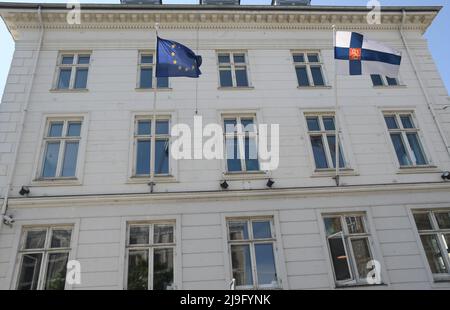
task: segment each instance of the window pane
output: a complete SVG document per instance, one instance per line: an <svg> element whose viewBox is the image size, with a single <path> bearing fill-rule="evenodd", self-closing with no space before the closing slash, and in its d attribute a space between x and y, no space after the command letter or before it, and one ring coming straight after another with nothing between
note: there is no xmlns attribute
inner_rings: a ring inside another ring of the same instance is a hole
<svg viewBox="0 0 450 310"><path fill-rule="evenodd" d="M309 132L310 131L320 131L320 126L319 122L318 117L307 117L306 119Z"/></svg>
<svg viewBox="0 0 450 310"><path fill-rule="evenodd" d="M433 274L443 273L447 273L447 269L444 262L439 246L438 240L436 235L421 235L420 237L426 254L429 265L431 270Z"/></svg>
<svg viewBox="0 0 450 310"><path fill-rule="evenodd" d="M129 243L130 245L141 244L149 244L149 226L147 225L139 225L141 226L136 225L132 225L131 227L130 225L129 238Z"/></svg>
<svg viewBox="0 0 450 310"><path fill-rule="evenodd" d="M348 264L348 258L346 254L345 249L342 238L331 238L327 241L329 242L330 252L334 269L335 277L337 281L350 280L351 276Z"/></svg>
<svg viewBox="0 0 450 310"><path fill-rule="evenodd" d="M174 279L173 272L174 267L173 264L173 248L154 248L153 273L153 290L166 290L168 286L173 285L173 277Z"/></svg>
<svg viewBox="0 0 450 310"><path fill-rule="evenodd" d="M218 59L220 64L221 63L230 63L230 58L228 54L219 54Z"/></svg>
<svg viewBox="0 0 450 310"><path fill-rule="evenodd" d="M141 55L141 64L152 64L153 62L153 55Z"/></svg>
<svg viewBox="0 0 450 310"><path fill-rule="evenodd" d="M148 250L130 250L128 257L128 277L127 286L128 290L148 290Z"/></svg>
<svg viewBox="0 0 450 310"><path fill-rule="evenodd" d="M263 239L272 238L270 221L253 221L252 224L253 234L253 238L256 239Z"/></svg>
<svg viewBox="0 0 450 310"><path fill-rule="evenodd" d="M87 85L88 68L78 68L76 71L76 75L75 84L74 88L79 89L85 89Z"/></svg>
<svg viewBox="0 0 450 310"><path fill-rule="evenodd" d="M246 170L249 171L258 171L259 169L258 155L257 150L257 146L256 139L245 138L245 158Z"/></svg>
<svg viewBox="0 0 450 310"><path fill-rule="evenodd" d="M46 236L46 229L41 229L43 230L28 230L26 233L26 238L25 242L24 249L40 249L44 248Z"/></svg>
<svg viewBox="0 0 450 310"><path fill-rule="evenodd" d="M90 55L79 55L78 60L78 64L89 64L90 60Z"/></svg>
<svg viewBox="0 0 450 310"><path fill-rule="evenodd" d="M330 130L334 131L335 130L334 117L323 117L323 122L325 130Z"/></svg>
<svg viewBox="0 0 450 310"><path fill-rule="evenodd" d="M235 54L233 58L234 58L234 62L237 63L245 63L245 54Z"/></svg>
<svg viewBox="0 0 450 310"><path fill-rule="evenodd" d="M316 167L317 169L328 168L328 165L326 157L323 143L322 138L322 136L311 136L311 141Z"/></svg>
<svg viewBox="0 0 450 310"><path fill-rule="evenodd" d="M47 269L44 289L49 290L64 290L66 278L66 274L67 268L66 268L68 260L68 253L51 253L48 257Z"/></svg>
<svg viewBox="0 0 450 310"><path fill-rule="evenodd" d="M140 88L152 88L152 68L141 68L140 73Z"/></svg>
<svg viewBox="0 0 450 310"><path fill-rule="evenodd" d="M248 132L255 132L256 130L253 118L248 118L246 119L241 119L241 124L243 128L243 131Z"/></svg>
<svg viewBox="0 0 450 310"><path fill-rule="evenodd" d="M241 162L239 154L238 146L238 142L237 138L233 138L235 139L226 139L226 146L227 166L227 170L231 172L234 171L242 171Z"/></svg>
<svg viewBox="0 0 450 310"><path fill-rule="evenodd" d="M74 56L72 55L65 55L63 56L62 57L62 64L73 64L74 58Z"/></svg>
<svg viewBox="0 0 450 310"><path fill-rule="evenodd" d="M156 123L156 134L169 134L169 121L167 120L157 120Z"/></svg>
<svg viewBox="0 0 450 310"><path fill-rule="evenodd" d="M136 168L136 174L141 175L146 175L150 174L150 149L151 145L150 140L141 140L137 142L137 147Z"/></svg>
<svg viewBox="0 0 450 310"><path fill-rule="evenodd" d="M318 54L314 53L310 54L308 54L308 60L310 63L315 62L319 62L319 59Z"/></svg>
<svg viewBox="0 0 450 310"><path fill-rule="evenodd" d="M422 149L417 133L407 133L407 138L410 146L414 154L416 165L426 165L427 161L423 152Z"/></svg>
<svg viewBox="0 0 450 310"><path fill-rule="evenodd" d="M156 78L157 82L157 87L160 88L168 88L169 86L169 81L168 77L158 77L160 78Z"/></svg>
<svg viewBox="0 0 450 310"><path fill-rule="evenodd" d="M331 156L333 164L333 167L336 167L336 145L335 136L333 135L328 135L327 138ZM345 166L344 158L343 157L343 153L341 145L339 145L339 166L340 168L344 168Z"/></svg>
<svg viewBox="0 0 450 310"><path fill-rule="evenodd" d="M237 126L236 128L237 122L236 124L236 119L225 119L224 122L225 132L228 133L236 132L237 130Z"/></svg>
<svg viewBox="0 0 450 310"><path fill-rule="evenodd" d="M69 229L56 229L52 231L51 248L66 248L70 247L71 235L72 231Z"/></svg>
<svg viewBox="0 0 450 310"><path fill-rule="evenodd" d="M44 161L42 177L55 177L57 165L60 142L49 142L47 144Z"/></svg>
<svg viewBox="0 0 450 310"><path fill-rule="evenodd" d="M259 285L276 283L277 279L274 256L273 248L273 244L256 244L255 247L256 264L258 280Z"/></svg>
<svg viewBox="0 0 450 310"><path fill-rule="evenodd" d="M369 270L367 267L367 263L372 259L371 256L369 248L368 239L366 238L362 238L364 239L355 239L351 240L352 247L355 260L355 264L357 268L360 280L365 280L367 277L367 272L368 274Z"/></svg>
<svg viewBox="0 0 450 310"><path fill-rule="evenodd" d="M221 70L219 71L220 75L220 86L223 87L233 87L232 78L231 70L227 69L229 70Z"/></svg>
<svg viewBox="0 0 450 310"><path fill-rule="evenodd" d="M450 229L450 212L436 212L435 215L438 225L440 229Z"/></svg>
<svg viewBox="0 0 450 310"><path fill-rule="evenodd" d="M164 243L173 243L174 241L174 226L172 225L163 225L158 224L154 225L154 242L155 244Z"/></svg>
<svg viewBox="0 0 450 310"><path fill-rule="evenodd" d="M36 253L34 254L24 254L22 258L20 273L19 278L17 290L36 290L38 285L39 275L42 259L42 253Z"/></svg>
<svg viewBox="0 0 450 310"><path fill-rule="evenodd" d="M321 68L320 66L311 66L311 72L313 79L314 85L317 86L325 86Z"/></svg>
<svg viewBox="0 0 450 310"><path fill-rule="evenodd" d="M402 140L401 134L391 134L391 139L398 159L401 166L410 166L411 164L411 160L410 160L408 155L407 155L405 147L403 143L403 138Z"/></svg>
<svg viewBox="0 0 450 310"><path fill-rule="evenodd" d="M75 176L76 172L77 158L79 143L80 142L67 142L65 148L63 165L61 175L63 177L71 177Z"/></svg>
<svg viewBox="0 0 450 310"><path fill-rule="evenodd" d="M249 85L248 82L247 73L246 68L240 69L242 68L236 68L235 75L236 73L236 85L239 87L245 87Z"/></svg>
<svg viewBox="0 0 450 310"><path fill-rule="evenodd" d="M150 135L151 133L151 121L149 120L140 120L142 121L138 121L138 135Z"/></svg>
<svg viewBox="0 0 450 310"><path fill-rule="evenodd" d="M410 115L401 115L400 117L403 127L407 129L411 128L415 128L414 124Z"/></svg>
<svg viewBox="0 0 450 310"><path fill-rule="evenodd" d="M398 85L398 82L396 78L394 78L386 77L387 83L390 86L394 86Z"/></svg>
<svg viewBox="0 0 450 310"><path fill-rule="evenodd" d="M395 116L385 116L385 121L388 128L389 129L397 129L399 128L397 123L396 118Z"/></svg>
<svg viewBox="0 0 450 310"><path fill-rule="evenodd" d="M156 140L155 143L155 159L156 157L155 166L155 174L168 174L169 172L169 140Z"/></svg>
<svg viewBox="0 0 450 310"><path fill-rule="evenodd" d="M354 234L365 233L364 222L362 216L346 216L345 218L347 227L350 234Z"/></svg>
<svg viewBox="0 0 450 310"><path fill-rule="evenodd" d="M68 136L76 136L76 137L80 136L81 128L81 122L69 122L68 126L67 135Z"/></svg>
<svg viewBox="0 0 450 310"><path fill-rule="evenodd" d="M70 80L72 68L65 68L65 69L61 69L60 72L58 82L58 89L68 89L70 85Z"/></svg>
<svg viewBox="0 0 450 310"><path fill-rule="evenodd" d="M310 86L309 80L306 67L296 67L296 72L299 86Z"/></svg>
<svg viewBox="0 0 450 310"><path fill-rule="evenodd" d="M450 259L450 234L444 234L442 235L444 247L444 253L447 253L448 259Z"/></svg>
<svg viewBox="0 0 450 310"><path fill-rule="evenodd" d="M248 240L249 238L247 221L242 221L240 222L230 222L228 223L229 235L229 239L232 240Z"/></svg>
<svg viewBox="0 0 450 310"><path fill-rule="evenodd" d="M52 122L49 127L49 131L48 136L51 137L60 137L62 136L63 122Z"/></svg>
<svg viewBox="0 0 450 310"><path fill-rule="evenodd" d="M324 222L327 236L333 235L339 232L342 232L342 228L341 221L340 217L326 217L325 219L324 217Z"/></svg>
<svg viewBox="0 0 450 310"><path fill-rule="evenodd" d="M233 278L236 280L236 286L249 285L253 285L252 269L251 262L250 250L249 245L231 245L231 257Z"/></svg>
<svg viewBox="0 0 450 310"><path fill-rule="evenodd" d="M374 86L383 86L383 81L381 76L379 75L373 75L372 73L371 77L373 85Z"/></svg>
<svg viewBox="0 0 450 310"><path fill-rule="evenodd" d="M418 230L432 230L432 225L430 220L429 213L417 213L413 214L416 225Z"/></svg>
<svg viewBox="0 0 450 310"><path fill-rule="evenodd" d="M293 61L296 62L301 62L301 63L305 62L304 55L305 54L294 54L293 57Z"/></svg>

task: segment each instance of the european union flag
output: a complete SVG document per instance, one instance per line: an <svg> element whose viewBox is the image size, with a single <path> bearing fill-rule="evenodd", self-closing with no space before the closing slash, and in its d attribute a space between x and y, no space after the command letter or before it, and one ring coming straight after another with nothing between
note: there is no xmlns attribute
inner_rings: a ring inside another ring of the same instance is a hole
<svg viewBox="0 0 450 310"><path fill-rule="evenodd" d="M181 44L175 41L167 40L157 37L157 48L156 71L156 77L187 77L198 78L201 73L199 67L201 66L202 60L201 56L196 55L192 50Z"/></svg>

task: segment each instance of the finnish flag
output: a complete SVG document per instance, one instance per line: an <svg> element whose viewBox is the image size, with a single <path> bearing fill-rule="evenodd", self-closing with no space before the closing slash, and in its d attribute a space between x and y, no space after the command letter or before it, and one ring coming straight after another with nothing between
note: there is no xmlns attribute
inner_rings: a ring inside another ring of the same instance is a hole
<svg viewBox="0 0 450 310"><path fill-rule="evenodd" d="M337 72L338 75L365 75L378 74L393 78L398 76L399 69L401 61L401 53L379 42L367 39L361 34L355 32L337 31L335 38L335 57Z"/></svg>

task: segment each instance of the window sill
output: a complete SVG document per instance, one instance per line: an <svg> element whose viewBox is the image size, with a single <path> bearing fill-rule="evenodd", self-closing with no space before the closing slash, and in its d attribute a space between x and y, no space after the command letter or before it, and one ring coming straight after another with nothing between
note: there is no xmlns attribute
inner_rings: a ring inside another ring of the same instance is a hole
<svg viewBox="0 0 450 310"><path fill-rule="evenodd" d="M85 93L89 91L89 89L85 88L87 89L50 89L49 91L53 93Z"/></svg>
<svg viewBox="0 0 450 310"><path fill-rule="evenodd" d="M224 178L224 180L230 181L239 180L258 180L267 179L268 177L267 173L263 171L255 171L251 172L227 172L223 174Z"/></svg>
<svg viewBox="0 0 450 310"><path fill-rule="evenodd" d="M255 88L251 86L247 86L245 87L218 87L218 90L252 90Z"/></svg>
<svg viewBox="0 0 450 310"><path fill-rule="evenodd" d="M305 90L309 90L326 89L332 89L332 86L328 86L326 85L324 86L297 86L297 89Z"/></svg>
<svg viewBox="0 0 450 310"><path fill-rule="evenodd" d="M81 185L81 181L77 178L46 178L44 179L36 179L32 181L32 186L37 186L35 187L41 186L45 187L46 186L77 186Z"/></svg>
<svg viewBox="0 0 450 310"><path fill-rule="evenodd" d="M400 89L407 88L407 86L405 85L384 85L382 86L373 86L374 89Z"/></svg>
<svg viewBox="0 0 450 310"><path fill-rule="evenodd" d="M129 184L148 184L150 181L150 176L132 176L134 177L130 177L126 183ZM155 176L153 181L157 184L158 183L174 183L178 182L174 176L170 175L166 175L162 176Z"/></svg>
<svg viewBox="0 0 450 310"><path fill-rule="evenodd" d="M368 288L388 286L388 285L384 283L376 284L358 283L354 283L352 284L339 284L341 285L336 284L335 289L343 289L360 288Z"/></svg>
<svg viewBox="0 0 450 310"><path fill-rule="evenodd" d="M336 174L336 170L334 169L319 169L315 170L312 176L313 177L334 177ZM356 176L360 175L353 169L349 168L342 168L344 169L340 169L339 174L341 176Z"/></svg>
<svg viewBox="0 0 450 310"><path fill-rule="evenodd" d="M398 171L397 170L397 174L417 174L434 173L438 173L442 172L436 167L438 166L430 165L425 165L427 166L422 166L400 167Z"/></svg>
<svg viewBox="0 0 450 310"><path fill-rule="evenodd" d="M135 88L135 91L140 92L169 92L173 90L172 88L168 88L169 87L165 88Z"/></svg>

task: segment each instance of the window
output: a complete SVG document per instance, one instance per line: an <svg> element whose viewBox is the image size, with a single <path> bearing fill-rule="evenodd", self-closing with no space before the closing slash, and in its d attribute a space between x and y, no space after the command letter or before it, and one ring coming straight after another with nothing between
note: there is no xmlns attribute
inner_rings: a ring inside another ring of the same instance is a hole
<svg viewBox="0 0 450 310"><path fill-rule="evenodd" d="M275 261L275 236L273 230L273 223L272 219L262 218L257 218L253 219L230 219L227 221L229 250L231 257L232 276L236 281L236 287L245 288L274 288L278 287L278 280Z"/></svg>
<svg viewBox="0 0 450 310"><path fill-rule="evenodd" d="M413 213L416 224L424 250L431 270L435 278L438 278L443 276L448 278L450 275L450 210L439 210L435 211L417 211Z"/></svg>
<svg viewBox="0 0 450 310"><path fill-rule="evenodd" d="M373 256L364 216L360 214L350 215L330 215L324 216L324 222L329 253L333 266L335 280L338 285L349 285L354 284L367 283L367 276L370 269L367 268L367 263L371 261Z"/></svg>
<svg viewBox="0 0 450 310"><path fill-rule="evenodd" d="M428 163L419 135L419 130L416 125L412 113L385 113L384 117L392 143L400 165L402 167L411 167L428 165Z"/></svg>
<svg viewBox="0 0 450 310"><path fill-rule="evenodd" d="M385 86L399 86L399 83L397 78L392 78L385 76L371 74L371 79L374 87Z"/></svg>
<svg viewBox="0 0 450 310"><path fill-rule="evenodd" d="M44 179L63 178L75 178L76 176L78 154L81 135L82 119L78 118L71 119L58 120L52 119L47 122L44 140L44 150L40 174L40 178Z"/></svg>
<svg viewBox="0 0 450 310"><path fill-rule="evenodd" d="M234 116L230 115L228 116L224 116L224 137L226 156L226 167L227 172L246 172L259 171L259 166L257 146L257 129L255 123L255 115L246 115Z"/></svg>
<svg viewBox="0 0 450 310"><path fill-rule="evenodd" d="M169 153L170 145L169 118L161 116L156 117L156 134L152 134L152 116L145 117L141 116L136 118L135 123L134 143L135 151L135 159L134 176L149 176L153 171L155 175L169 175ZM150 151L153 146L155 148L155 152ZM156 160L152 160L152 155L154 154Z"/></svg>
<svg viewBox="0 0 450 310"><path fill-rule="evenodd" d="M246 53L244 52L219 52L218 55L219 73L220 83L220 87L249 87L249 81L247 69L248 65Z"/></svg>
<svg viewBox="0 0 450 310"><path fill-rule="evenodd" d="M127 290L164 290L173 288L174 276L174 260L175 250L174 223L166 222L156 223L130 224L128 228L127 247Z"/></svg>
<svg viewBox="0 0 450 310"><path fill-rule="evenodd" d="M19 252L19 262L20 262L17 286L17 290L36 290L40 289L49 290L62 290L65 288L66 272L66 268L71 248L71 244L72 228L63 226L52 226L50 227L32 227L24 229L22 233L22 240Z"/></svg>
<svg viewBox="0 0 450 310"><path fill-rule="evenodd" d="M335 123L333 114L307 114L306 119L307 127L315 163L316 170L330 169L335 167L336 163L336 154ZM339 168L345 168L346 164L344 160L344 155L342 150L342 146L340 143L339 150Z"/></svg>
<svg viewBox="0 0 450 310"><path fill-rule="evenodd" d="M58 75L56 89L64 90L75 89L87 89L87 83L88 73L90 61L90 53L63 53L59 56L58 67L57 65Z"/></svg>
<svg viewBox="0 0 450 310"><path fill-rule="evenodd" d="M323 64L321 60L320 54L317 52L296 52L292 54L299 87L304 87L325 86L325 82L323 72Z"/></svg>
<svg viewBox="0 0 450 310"><path fill-rule="evenodd" d="M155 83L158 88L169 88L169 79L166 77L155 78L155 74L156 62L156 58L152 52L140 52L139 55L138 72L139 70L138 79L138 88L143 89L150 89L154 88Z"/></svg>

